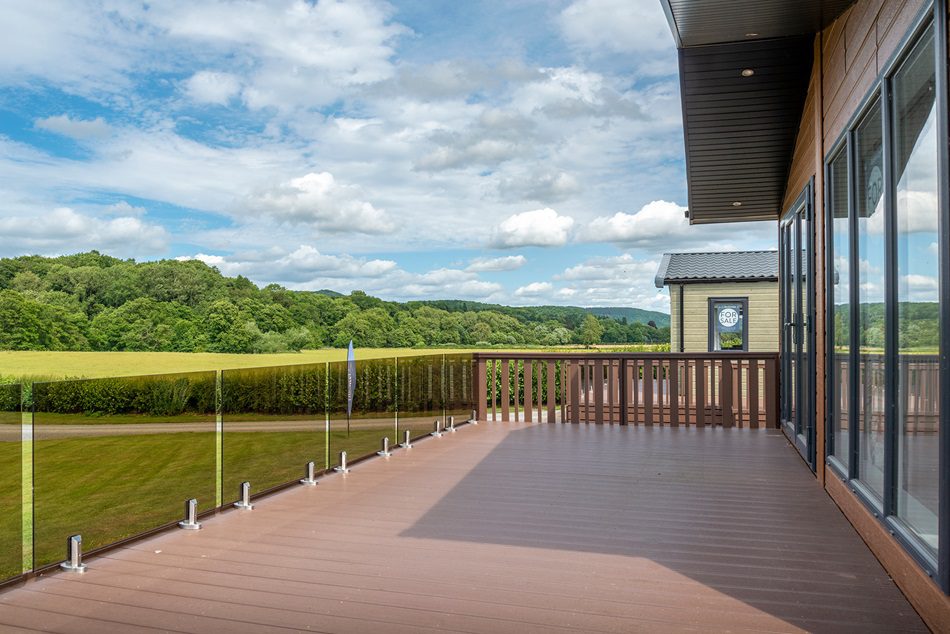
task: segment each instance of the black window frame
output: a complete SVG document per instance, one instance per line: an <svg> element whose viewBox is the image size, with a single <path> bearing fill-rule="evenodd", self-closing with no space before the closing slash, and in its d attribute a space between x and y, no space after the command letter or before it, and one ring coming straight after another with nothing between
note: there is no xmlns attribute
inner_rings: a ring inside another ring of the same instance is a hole
<svg viewBox="0 0 950 634"><path fill-rule="evenodd" d="M747 352L749 349L749 300L748 296L741 297L739 296L718 296L707 298L707 346L708 352L722 353L726 354L736 352ZM738 303L742 305L742 347L739 349L715 350L713 346L715 330L717 330L714 318L714 305L718 303Z"/></svg>
<svg viewBox="0 0 950 634"><path fill-rule="evenodd" d="M839 138L824 156L824 182L829 184L831 164L843 152L847 152L850 279L849 294L851 317L849 403L849 463L846 467L834 457L833 419L834 411L830 400L836 389L830 374L826 370L825 427L825 463L832 476L840 478L859 500L946 594L950 594L950 427L950 390L947 385L950 374L950 173L950 123L948 119L948 0L931 0L919 12L913 24L881 71ZM897 421L897 304L896 219L894 198L893 131L891 93L893 78L903 62L931 28L934 36L936 86L939 237L940 366L941 388L938 442L939 464L938 549L935 556L896 514ZM854 130L878 101L882 107L885 201L885 480L883 501L859 480L857 405L858 339L857 325L858 276L857 220L855 212L856 163L854 155ZM831 192L826 185L824 193L825 217L824 226L826 289L832 289L834 272L833 225L828 215ZM830 368L834 352L834 306L825 295L825 364Z"/></svg>

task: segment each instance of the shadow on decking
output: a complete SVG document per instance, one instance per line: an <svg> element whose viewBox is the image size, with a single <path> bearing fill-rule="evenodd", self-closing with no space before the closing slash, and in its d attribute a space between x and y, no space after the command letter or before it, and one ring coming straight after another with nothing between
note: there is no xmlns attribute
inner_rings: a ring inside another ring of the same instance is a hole
<svg viewBox="0 0 950 634"><path fill-rule="evenodd" d="M497 447L402 536L594 553L646 559L793 625L814 631L927 630L856 533L778 431L542 424L512 430ZM644 568L631 562L630 575L643 574ZM581 575L597 574L595 560Z"/></svg>

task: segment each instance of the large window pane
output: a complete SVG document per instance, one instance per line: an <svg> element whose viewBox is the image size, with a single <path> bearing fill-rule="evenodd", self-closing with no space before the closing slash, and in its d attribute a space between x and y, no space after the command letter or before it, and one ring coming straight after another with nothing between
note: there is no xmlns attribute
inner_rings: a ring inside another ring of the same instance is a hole
<svg viewBox="0 0 950 634"><path fill-rule="evenodd" d="M898 423L899 427L897 512L931 548L936 549L938 500L939 353L938 252L939 246L937 193L938 189L934 50L933 35L929 35L916 45L893 79L894 109L894 160L897 238L898 352Z"/></svg>
<svg viewBox="0 0 950 634"><path fill-rule="evenodd" d="M832 332L831 391L829 396L832 407L832 454L847 468L849 461L849 447L848 434L850 426L850 413L849 409L851 310L850 297L850 255L848 209L848 176L847 153L843 149L830 163L829 183L833 265L832 274L831 304L833 308L833 319L829 326Z"/></svg>
<svg viewBox="0 0 950 634"><path fill-rule="evenodd" d="M885 246L884 235L885 221L882 122L880 103L876 103L855 131L856 183L856 205L859 261L858 282L859 313L857 326L859 341L860 363L858 371L859 409L859 478L883 499L884 484L884 439L885 405L884 354L885 328L884 294L885 284Z"/></svg>

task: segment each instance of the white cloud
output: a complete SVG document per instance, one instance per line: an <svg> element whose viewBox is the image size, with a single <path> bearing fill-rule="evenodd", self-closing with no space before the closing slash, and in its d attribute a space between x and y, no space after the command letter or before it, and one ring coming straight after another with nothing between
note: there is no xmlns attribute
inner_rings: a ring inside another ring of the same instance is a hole
<svg viewBox="0 0 950 634"><path fill-rule="evenodd" d="M337 233L356 233L377 234L390 233L396 228L385 211L360 198L361 192L357 187L339 184L329 172L307 174L251 196L246 203L250 209L268 214L276 219L293 223L313 225L326 232Z"/></svg>
<svg viewBox="0 0 950 634"><path fill-rule="evenodd" d="M107 214L115 216L136 217L140 217L145 215L147 210L143 207L139 206L134 206L124 200L107 206L102 210Z"/></svg>
<svg viewBox="0 0 950 634"><path fill-rule="evenodd" d="M667 20L659 3L651 0L576 0L561 12L558 21L564 36L575 45L589 50L617 53L637 53L667 51L673 48L673 40Z"/></svg>
<svg viewBox="0 0 950 634"><path fill-rule="evenodd" d="M478 272L488 272L509 271L518 269L522 267L526 264L527 260L523 255L512 255L493 258L477 258L472 260L466 268L467 271Z"/></svg>
<svg viewBox="0 0 950 634"><path fill-rule="evenodd" d="M628 246L646 247L654 244L657 238L686 233L690 227L685 215L686 208L671 202L659 200L645 204L635 215L617 211L613 216L595 218L590 224L586 234L588 239L607 242L612 242Z"/></svg>
<svg viewBox="0 0 950 634"><path fill-rule="evenodd" d="M280 0L268 3L235 3L222 0L211 0L199 3L183 2L157 3L151 6L149 20L171 37L196 42L227 59L233 57L240 61L252 60L243 92L246 105L256 109L271 107L281 110L312 107L333 102L346 87L364 85L389 78L395 73L392 62L394 38L408 32L406 28L389 21L391 8L387 5L369 0L307 2L303 0Z"/></svg>
<svg viewBox="0 0 950 634"><path fill-rule="evenodd" d="M241 91L241 83L239 78L234 74L210 71L199 71L190 77L185 83L185 91L192 100L199 103L209 103L225 105Z"/></svg>
<svg viewBox="0 0 950 634"><path fill-rule="evenodd" d="M938 277L916 274L901 275L899 287L899 296L902 301L923 302L937 302L939 299L939 282Z"/></svg>
<svg viewBox="0 0 950 634"><path fill-rule="evenodd" d="M310 282L315 279L335 281L379 276L398 270L395 261L387 260L358 258L348 255L331 255L322 253L311 245L302 245L290 252L284 253L272 251L231 256L199 254L177 258L181 260L195 259L216 267L224 274L230 276L243 275L260 282L278 281L284 283L298 284Z"/></svg>
<svg viewBox="0 0 950 634"><path fill-rule="evenodd" d="M117 253L138 255L159 253L168 247L169 235L163 227L145 222L139 218L126 216L106 220L80 213L70 208L60 207L45 212L27 216L9 216L0 218L0 234L4 235L4 252L9 255L15 249L17 253L63 254L93 249Z"/></svg>
<svg viewBox="0 0 950 634"><path fill-rule="evenodd" d="M624 254L616 257L607 257L593 258L574 266L565 269L563 273L557 275L555 279L575 281L607 281L622 286L626 286L639 279L647 279L652 284L659 263L653 260L641 261L628 254Z"/></svg>
<svg viewBox="0 0 950 634"><path fill-rule="evenodd" d="M34 124L37 128L82 141L86 140L103 139L109 137L111 133L111 128L101 116L91 120L75 119L66 114L36 120Z"/></svg>
<svg viewBox="0 0 950 634"><path fill-rule="evenodd" d="M399 268L394 261L388 260L360 258L345 254L335 255L322 253L310 245L303 245L290 252L283 252L277 249L222 256L200 253L178 259L196 259L216 267L225 275L243 275L259 284L277 282L296 289L311 290L326 288L343 292L359 290L389 299L403 300L443 298L485 299L499 296L503 290L502 284L481 280L474 272L448 268L435 269L424 273L411 273Z"/></svg>
<svg viewBox="0 0 950 634"><path fill-rule="evenodd" d="M499 192L504 200L531 200L546 203L561 202L577 194L581 191L580 183L576 177L565 172L532 172L534 173L503 178L499 184Z"/></svg>
<svg viewBox="0 0 950 634"><path fill-rule="evenodd" d="M514 214L502 222L495 228L492 240L492 245L501 248L508 248L526 246L555 247L566 245L575 221L571 217L559 215L556 211L550 208L544 208L518 214Z"/></svg>
<svg viewBox="0 0 950 634"><path fill-rule="evenodd" d="M775 223L771 222L749 222L708 225L691 225L685 216L686 208L673 202L655 200L645 205L635 213L618 212L611 216L605 216L594 218L581 233L580 238L588 242L609 242L621 247L641 249L650 252L697 250L703 251L766 248L774 248L776 243Z"/></svg>
<svg viewBox="0 0 950 634"><path fill-rule="evenodd" d="M520 287L515 290L514 294L519 297L532 296L537 296L549 293L553 288L553 284L546 282L533 282Z"/></svg>

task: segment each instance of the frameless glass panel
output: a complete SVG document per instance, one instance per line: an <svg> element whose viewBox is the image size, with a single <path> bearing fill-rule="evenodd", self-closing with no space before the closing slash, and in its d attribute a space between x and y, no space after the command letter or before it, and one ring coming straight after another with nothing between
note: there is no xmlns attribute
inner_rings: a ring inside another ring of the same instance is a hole
<svg viewBox="0 0 950 634"><path fill-rule="evenodd" d="M249 481L253 494L303 477L306 463L313 461L318 472L326 467L325 397L326 365L321 364L232 370L224 371L222 377L223 465L223 501L230 502L238 499L240 483Z"/></svg>
<svg viewBox="0 0 950 634"><path fill-rule="evenodd" d="M347 362L329 363L329 388L328 409L330 421L330 461L335 466L339 465L341 451L346 451L350 461L380 450L382 438L389 437L391 446L397 445L396 419L395 359L356 360L352 410L347 416L349 370Z"/></svg>
<svg viewBox="0 0 950 634"><path fill-rule="evenodd" d="M935 553L937 547L939 389L939 246L937 193L938 189L934 46L933 34L928 34L914 48L893 78L894 109L893 113L895 190L898 317L898 416L897 513Z"/></svg>
<svg viewBox="0 0 950 634"><path fill-rule="evenodd" d="M457 423L469 420L475 407L474 388L474 367L472 355L468 354L444 355L445 416L454 416ZM533 382L537 381L537 377L533 375ZM528 385L523 389L529 389ZM533 403L536 408L537 403Z"/></svg>
<svg viewBox="0 0 950 634"><path fill-rule="evenodd" d="M17 384L0 384L0 581L16 576L23 571L23 544L22 463L23 453L21 414L21 386Z"/></svg>
<svg viewBox="0 0 950 634"><path fill-rule="evenodd" d="M441 418L443 413L442 380L442 355L398 358L398 383L399 425L401 430L410 429L413 438L432 431L434 421Z"/></svg>
<svg viewBox="0 0 950 634"><path fill-rule="evenodd" d="M356 361L356 377L349 443L349 455L366 455L380 450L382 438L388 437L392 447L402 441L397 437L396 358L391 358Z"/></svg>
<svg viewBox="0 0 950 634"><path fill-rule="evenodd" d="M833 315L831 325L832 346L831 377L832 428L833 440L831 453L847 468L849 462L850 394L850 336L851 332L850 295L850 253L848 207L848 176L847 153L843 150L830 162L830 211L833 255L831 301Z"/></svg>
<svg viewBox="0 0 950 634"><path fill-rule="evenodd" d="M36 568L64 559L66 537L81 533L85 552L182 519L184 500L197 497L200 512L215 507L216 466L215 417L216 405L216 380L214 371L197 373L38 383L33 385L34 421L33 479L34 485L34 546Z"/></svg>
<svg viewBox="0 0 950 634"><path fill-rule="evenodd" d="M885 281L885 226L883 158L882 151L882 120L880 103L876 103L855 130L854 154L855 158L857 234L859 263L858 282L859 315L857 324L859 343L858 391L859 397L859 456L858 475L877 495L883 498L884 474L885 375L884 369L885 317L884 303Z"/></svg>

